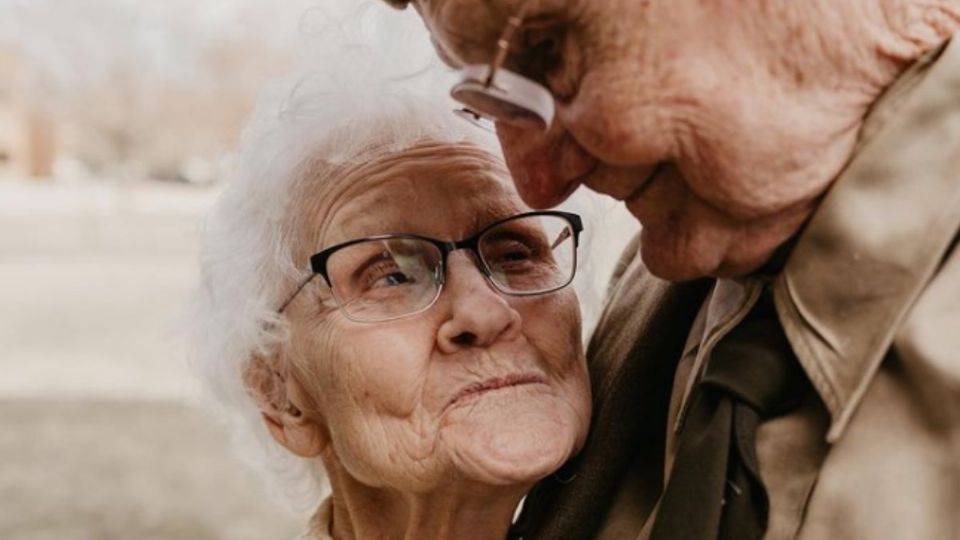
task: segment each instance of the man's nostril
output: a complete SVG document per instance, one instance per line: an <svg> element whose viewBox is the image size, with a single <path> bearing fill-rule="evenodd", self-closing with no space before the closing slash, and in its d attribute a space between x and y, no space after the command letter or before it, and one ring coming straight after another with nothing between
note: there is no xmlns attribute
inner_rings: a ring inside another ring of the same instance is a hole
<svg viewBox="0 0 960 540"><path fill-rule="evenodd" d="M477 340L477 336L470 332L462 332L453 338L452 341L458 345L465 346L471 346L475 344Z"/></svg>

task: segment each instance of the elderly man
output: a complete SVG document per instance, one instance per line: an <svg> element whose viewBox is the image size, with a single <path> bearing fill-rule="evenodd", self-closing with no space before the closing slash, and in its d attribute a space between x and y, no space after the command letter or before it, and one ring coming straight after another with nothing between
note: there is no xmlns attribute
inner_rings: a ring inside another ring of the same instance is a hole
<svg viewBox="0 0 960 540"><path fill-rule="evenodd" d="M617 271L608 307L589 347L596 403L594 429L579 460L531 496L517 532L531 538L841 538L845 539L960 538L960 254L955 248L960 220L960 39L950 40L960 26L960 2L948 0L829 0L714 2L691 0L411 0L430 31L440 56L465 74L453 93L473 114L493 120L520 194L533 207L552 207L582 185L622 200L644 228Z"/></svg>

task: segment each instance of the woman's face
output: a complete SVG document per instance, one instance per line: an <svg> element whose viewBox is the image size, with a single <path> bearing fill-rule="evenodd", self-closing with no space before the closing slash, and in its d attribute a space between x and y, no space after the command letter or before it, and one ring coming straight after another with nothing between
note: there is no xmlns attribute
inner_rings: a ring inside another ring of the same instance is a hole
<svg viewBox="0 0 960 540"><path fill-rule="evenodd" d="M371 486L425 492L458 478L494 485L528 484L554 471L583 444L590 416L589 386L580 338L580 317L577 299L572 288L533 297L507 297L491 289L468 252L460 249L448 257L446 281L438 301L425 312L388 322L360 323L349 320L337 308L323 278L316 278L287 309L292 327L291 344L286 352L301 385L317 406L313 414L342 469L359 481ZM383 233L413 233L440 239L458 240L472 235L491 222L528 210L516 195L501 164L475 147L429 144L362 165L316 200L303 199L307 215L317 217L306 226L304 262L310 253L347 240Z"/></svg>

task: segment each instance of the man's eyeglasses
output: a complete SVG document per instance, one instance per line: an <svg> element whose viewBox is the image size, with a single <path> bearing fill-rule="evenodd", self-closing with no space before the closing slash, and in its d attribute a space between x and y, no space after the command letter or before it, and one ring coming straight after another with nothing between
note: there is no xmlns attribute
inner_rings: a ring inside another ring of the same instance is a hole
<svg viewBox="0 0 960 540"><path fill-rule="evenodd" d="M580 217L575 214L556 211L540 211L516 215L493 223L475 235L459 241L448 241L410 234L387 234L348 241L323 250L309 258L313 274L303 282L278 311L283 311L315 274L324 277L339 308L347 318L359 322L377 322L395 319L423 312L433 305L439 297L445 280L447 258L454 250L465 249L473 252L480 272L494 288L504 294L518 296L547 294L567 286L575 276L579 235L583 229Z"/></svg>
<svg viewBox="0 0 960 540"><path fill-rule="evenodd" d="M550 128L555 113L553 96L544 86L502 67L512 42L523 23L523 7L520 12L510 17L497 43L497 51L489 65L473 64L465 66L461 71L461 80L451 88L451 96L465 106L455 112L466 119L486 128L499 121L514 122L521 120L532 120L542 124L543 129Z"/></svg>

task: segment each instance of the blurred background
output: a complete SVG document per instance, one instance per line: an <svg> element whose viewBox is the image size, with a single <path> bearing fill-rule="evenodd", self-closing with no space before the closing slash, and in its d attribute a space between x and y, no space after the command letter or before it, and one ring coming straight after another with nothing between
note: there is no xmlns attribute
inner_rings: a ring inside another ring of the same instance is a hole
<svg viewBox="0 0 960 540"><path fill-rule="evenodd" d="M261 87L296 63L302 41L331 17L357 8L353 0L0 0L0 540L235 539L293 538L303 521L268 499L259 478L232 454L226 433L197 407L199 392L188 371L173 327L196 280L198 222L223 185L217 173L220 157L233 148ZM633 229L630 218L613 216L617 234L600 246L596 284L600 289L612 260Z"/></svg>
<svg viewBox="0 0 960 540"><path fill-rule="evenodd" d="M242 539L293 538L302 521L268 499L258 477L234 456L223 429L195 406L198 394L172 329L196 278L197 222L222 187L216 175L219 157L232 147L263 83L290 68L308 14L347 2L242 0L0 0L0 538L5 540Z"/></svg>

